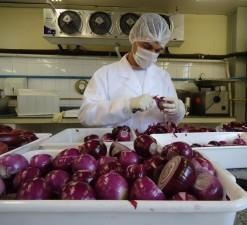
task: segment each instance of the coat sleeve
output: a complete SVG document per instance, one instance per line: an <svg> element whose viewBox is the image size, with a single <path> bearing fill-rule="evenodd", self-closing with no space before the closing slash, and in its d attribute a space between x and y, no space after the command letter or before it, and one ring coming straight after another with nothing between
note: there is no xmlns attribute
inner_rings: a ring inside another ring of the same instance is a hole
<svg viewBox="0 0 247 225"><path fill-rule="evenodd" d="M185 107L183 102L179 99L178 100L178 109L176 114L170 115L165 115L166 122L167 121L169 121L174 123L177 124L181 122L185 115ZM176 90L171 79L169 74L167 72L167 78L168 92L168 96L166 97L171 97L178 98L177 95Z"/></svg>
<svg viewBox="0 0 247 225"><path fill-rule="evenodd" d="M108 90L109 86L108 77L108 70L105 66L96 72L88 84L83 97L82 104L80 108L78 117L81 124L85 126L113 126L123 122L131 118L132 113L129 107L129 99L125 97L113 100L109 100Z"/></svg>

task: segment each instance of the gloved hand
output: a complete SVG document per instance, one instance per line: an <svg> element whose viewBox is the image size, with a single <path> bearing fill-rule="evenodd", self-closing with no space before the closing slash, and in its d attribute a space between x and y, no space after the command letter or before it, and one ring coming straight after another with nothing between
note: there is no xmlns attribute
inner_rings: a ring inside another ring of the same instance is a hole
<svg viewBox="0 0 247 225"><path fill-rule="evenodd" d="M52 121L57 123L61 122L63 118L64 112L62 111L63 112L55 113L53 115Z"/></svg>
<svg viewBox="0 0 247 225"><path fill-rule="evenodd" d="M172 98L166 97L165 100L164 104L163 102L163 107L164 107L163 111L169 115L177 114L180 110L180 106L179 101L181 101L177 98Z"/></svg>
<svg viewBox="0 0 247 225"><path fill-rule="evenodd" d="M156 105L156 103L154 99L148 94L143 94L143 95L136 97L130 99L130 107L132 111L133 112L140 111L144 111L154 108Z"/></svg>

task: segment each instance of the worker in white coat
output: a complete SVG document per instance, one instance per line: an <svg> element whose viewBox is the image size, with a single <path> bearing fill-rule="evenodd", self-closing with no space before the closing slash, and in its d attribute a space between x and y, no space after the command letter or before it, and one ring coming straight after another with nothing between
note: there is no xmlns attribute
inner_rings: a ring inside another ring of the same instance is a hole
<svg viewBox="0 0 247 225"><path fill-rule="evenodd" d="M160 53L170 39L170 31L168 25L164 19L157 14L149 13L141 16L132 28L129 35L129 39L132 45L131 51L120 59L120 61L104 66L95 72L84 93L82 104L79 113L78 117L82 125L86 126L103 127L113 127L123 125L128 125L131 129L136 129L141 132L145 131L149 125L161 122L173 122L177 124L181 121L185 114L185 108L183 102L178 99L175 89L170 76L166 71L158 67L155 63ZM153 96L162 96L167 100L162 111L157 106Z"/></svg>

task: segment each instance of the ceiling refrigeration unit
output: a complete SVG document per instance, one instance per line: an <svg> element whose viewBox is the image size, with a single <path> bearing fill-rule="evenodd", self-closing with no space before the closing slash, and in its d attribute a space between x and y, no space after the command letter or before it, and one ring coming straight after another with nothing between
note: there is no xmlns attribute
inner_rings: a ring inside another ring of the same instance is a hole
<svg viewBox="0 0 247 225"><path fill-rule="evenodd" d="M97 11L85 10L51 9L44 9L44 37L50 42L54 44L59 44L88 45L115 45L126 46L130 45L128 38L130 30L142 13L124 12ZM180 46L184 40L184 16L180 14L170 15L164 14L160 14L168 23L172 33L171 39L168 44L168 46Z"/></svg>

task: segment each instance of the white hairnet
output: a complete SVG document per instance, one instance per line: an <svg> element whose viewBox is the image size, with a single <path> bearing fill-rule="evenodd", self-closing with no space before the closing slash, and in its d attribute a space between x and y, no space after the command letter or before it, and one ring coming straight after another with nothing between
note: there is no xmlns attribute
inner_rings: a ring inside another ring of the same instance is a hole
<svg viewBox="0 0 247 225"><path fill-rule="evenodd" d="M170 39L171 33L168 25L164 18L157 14L153 13L146 13L141 16L136 22L132 28L129 35L129 39L132 45L135 41L152 42L157 42L163 47L165 46Z"/></svg>

